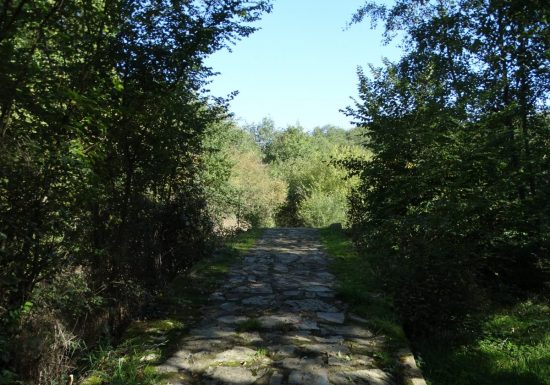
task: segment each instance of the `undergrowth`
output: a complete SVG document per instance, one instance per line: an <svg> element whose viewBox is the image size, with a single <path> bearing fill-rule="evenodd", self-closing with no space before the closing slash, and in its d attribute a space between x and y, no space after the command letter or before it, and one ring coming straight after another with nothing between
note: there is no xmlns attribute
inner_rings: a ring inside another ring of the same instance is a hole
<svg viewBox="0 0 550 385"><path fill-rule="evenodd" d="M170 357L177 349L178 342L187 332L196 320L199 307L206 302L209 294L218 286L233 262L244 255L254 244L263 231L259 229L252 229L244 233L241 233L226 243L225 247L217 251L214 255L199 262L186 274L177 278L147 309L145 318L134 322L128 327L121 340L116 346L110 341L104 341L86 357L82 363L82 370L79 376L84 379L79 383L83 385L154 385L162 383L167 379L166 374L157 373L154 367Z"/></svg>
<svg viewBox="0 0 550 385"><path fill-rule="evenodd" d="M468 330L449 327L444 334L431 335L426 332L424 337L416 337L411 341L417 360L429 385L550 385L550 306L546 299L535 298L512 301L507 300L507 304L498 304L498 300L486 307L483 314L471 314L477 321L472 323ZM352 311L368 320L370 326L374 331L391 337L394 348L407 343L407 339L399 323L389 297L385 295L383 282L374 266L380 266L379 261L373 261L374 257L364 256L357 253L351 241L342 230L331 228L320 229L321 239L332 262L332 270L339 282L338 292L342 299L349 303Z"/></svg>
<svg viewBox="0 0 550 385"><path fill-rule="evenodd" d="M384 294L379 275L367 257L359 255L355 249L351 240L343 230L335 228L324 228L319 230L323 245L331 260L331 270L335 275L339 284L337 291L339 296L351 306L351 311L367 320L370 327L376 334L382 334L389 338L389 344L392 351L407 345L407 340L394 310L390 299Z"/></svg>
<svg viewBox="0 0 550 385"><path fill-rule="evenodd" d="M550 306L543 300L535 298L521 301L513 305L503 306L494 305L482 316L478 329L467 333L469 338L461 343L449 343L442 339L430 338L414 341L420 357L421 365L430 385L550 385ZM455 331L448 336L455 340L459 337L464 337L465 331Z"/></svg>

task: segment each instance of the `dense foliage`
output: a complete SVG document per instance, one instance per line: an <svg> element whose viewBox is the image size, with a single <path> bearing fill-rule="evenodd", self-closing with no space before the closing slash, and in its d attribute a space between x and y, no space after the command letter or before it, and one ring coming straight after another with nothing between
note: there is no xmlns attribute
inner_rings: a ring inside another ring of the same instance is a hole
<svg viewBox="0 0 550 385"><path fill-rule="evenodd" d="M262 12L269 10L269 1L188 1L168 0L136 2L124 0L36 1L19 0L0 3L0 383L11 381L17 373L36 384L60 383L71 363L71 355L85 343L95 342L100 334L109 335L133 315L150 293L205 253L212 225L207 208L204 186L200 178L205 150L203 141L207 127L225 114L224 100L209 100L201 90L211 71L202 62L209 54L254 31L248 23L257 20Z"/></svg>
<svg viewBox="0 0 550 385"><path fill-rule="evenodd" d="M287 187L284 181L274 176L270 167L264 163L261 148L255 141L251 134L230 121L225 121L212 127L208 132L207 141L212 150L205 162L204 178L208 187L207 192L207 199L213 219L218 229L225 231L237 228L242 229L250 227L273 227L276 210L285 201Z"/></svg>
<svg viewBox="0 0 550 385"><path fill-rule="evenodd" d="M350 219L357 243L379 260L398 309L410 333L421 334L467 324L471 313L494 295L502 296L505 290L540 292L548 288L550 263L550 128L548 110L550 80L548 62L549 43L548 34L549 8L539 1L473 0L426 2L411 0L400 0L390 7L368 3L356 13L354 23L366 17L384 22L388 39L400 32L404 34L405 55L397 62L372 70L371 77L359 72L359 101L346 112L367 130L367 147L373 154L371 160L347 164L362 179L351 198Z"/></svg>
<svg viewBox="0 0 550 385"><path fill-rule="evenodd" d="M208 187L207 200L219 228L258 226L299 226L320 227L335 223L346 223L347 195L357 182L357 178L349 178L346 170L338 162L350 156L360 159L367 158L367 153L359 144L360 137L358 128L350 131L330 126L318 127L308 132L298 126L290 126L284 129L276 129L273 121L267 118L260 122L239 127L229 120L210 128L207 143L213 150L208 158L203 176Z"/></svg>
<svg viewBox="0 0 550 385"><path fill-rule="evenodd" d="M284 204L277 212L276 221L279 226L297 226L320 227L327 226L332 223L346 223L347 197L350 190L358 181L354 178L348 178L347 172L339 165L339 161L348 156L352 156L362 159L367 157L367 152L362 149L356 141L359 129L348 131L330 126L316 128L309 133L299 126L290 126L286 130L273 133L270 140L264 142L265 161L273 168L274 174L286 181L288 188L287 198Z"/></svg>

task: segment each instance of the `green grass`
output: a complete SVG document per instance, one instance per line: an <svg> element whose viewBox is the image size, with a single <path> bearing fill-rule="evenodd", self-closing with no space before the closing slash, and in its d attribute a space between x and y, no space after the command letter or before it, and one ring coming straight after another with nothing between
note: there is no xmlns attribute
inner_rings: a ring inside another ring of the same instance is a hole
<svg viewBox="0 0 550 385"><path fill-rule="evenodd" d="M257 319L255 318L251 318L249 319L238 323L237 326L236 330L240 333L245 332L250 332L257 331L261 330L262 326L261 322Z"/></svg>
<svg viewBox="0 0 550 385"><path fill-rule="evenodd" d="M426 339L417 342L416 346L420 353L422 368L431 385L468 385L472 384L489 385L550 385L550 306L539 300L526 300L507 308L502 308L488 313L483 320L479 331L471 341L457 345L442 343L442 341Z"/></svg>
<svg viewBox="0 0 550 385"><path fill-rule="evenodd" d="M255 354L255 357L260 357L258 358L267 357L269 356L269 350L266 348L258 348Z"/></svg>
<svg viewBox="0 0 550 385"><path fill-rule="evenodd" d="M437 336L412 341L416 352L416 357L429 385L550 385L550 306L547 300L532 299L519 301L515 305L506 307L494 305L482 314L472 315L480 321L476 330L460 331L449 330L445 338ZM359 255L354 249L352 243L343 231L335 229L320 229L321 240L332 260L332 270L340 283L339 295L351 305L351 310L369 321L370 326L381 333L391 337L395 345L406 344L407 340L391 305L391 301L384 295L384 287L373 265L373 257Z"/></svg>
<svg viewBox="0 0 550 385"><path fill-rule="evenodd" d="M351 306L351 311L368 320L369 326L375 333L382 334L389 338L390 349L394 350L407 345L407 340L396 316L390 300L384 293L381 281L376 271L372 266L368 257L360 256L356 251L351 240L343 230L332 228L324 228L319 230L322 243L331 260L331 270L335 275L339 283L338 290L338 295Z"/></svg>
<svg viewBox="0 0 550 385"><path fill-rule="evenodd" d="M254 229L239 234L226 242L225 246L210 257L199 262L186 274L176 278L167 290L159 296L153 305L159 309L157 316L145 321L135 321L126 330L120 343L114 346L108 342L103 343L89 354L82 366L85 368L77 380L83 385L158 385L166 382L167 375L157 373L154 368L173 354L177 349L178 343L197 319L198 310L207 300L208 296L222 281L232 264L252 247L263 232L261 229Z"/></svg>
<svg viewBox="0 0 550 385"><path fill-rule="evenodd" d="M469 331L467 336L462 336L457 332L450 331L445 341L440 337L413 341L417 359L429 384L434 385L550 385L550 307L547 302L540 300L527 300L508 307L494 307L478 317L482 319L479 330ZM320 229L321 238L327 252L332 257L332 270L340 282L339 295L351 305L351 310L369 321L370 326L381 333L391 337L395 345L406 344L406 337L396 317L390 301L384 294L384 288L376 271L373 267L371 258L359 256L348 237L342 231L335 229ZM467 341L457 345L456 340Z"/></svg>

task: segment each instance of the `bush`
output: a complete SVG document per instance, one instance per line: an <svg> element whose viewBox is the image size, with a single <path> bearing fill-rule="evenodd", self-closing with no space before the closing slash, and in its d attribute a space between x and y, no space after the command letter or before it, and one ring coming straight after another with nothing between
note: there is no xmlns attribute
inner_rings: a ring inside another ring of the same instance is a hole
<svg viewBox="0 0 550 385"><path fill-rule="evenodd" d="M332 193L319 191L313 191L310 195L299 203L298 214L305 226L312 227L324 227L334 223L344 223L346 220L346 214L347 202L345 196L340 195L336 192Z"/></svg>

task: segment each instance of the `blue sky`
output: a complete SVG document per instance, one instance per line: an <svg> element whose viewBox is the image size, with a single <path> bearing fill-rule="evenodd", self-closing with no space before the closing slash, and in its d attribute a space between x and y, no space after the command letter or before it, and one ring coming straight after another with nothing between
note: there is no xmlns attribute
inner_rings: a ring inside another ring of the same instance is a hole
<svg viewBox="0 0 550 385"><path fill-rule="evenodd" d="M274 10L255 25L262 29L237 43L230 52L224 50L216 53L208 59L207 64L220 73L208 87L215 96L224 96L237 89L240 94L231 102L231 110L242 123L258 122L264 117L271 117L278 128L297 123L308 129L329 124L346 128L351 126L348 118L338 111L352 103L350 98L357 95L356 66L380 65L383 56L395 61L401 53L396 43L386 47L382 43L382 29L371 30L369 20L345 30L346 25L354 11L363 4L365 0L274 0Z"/></svg>

